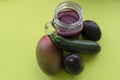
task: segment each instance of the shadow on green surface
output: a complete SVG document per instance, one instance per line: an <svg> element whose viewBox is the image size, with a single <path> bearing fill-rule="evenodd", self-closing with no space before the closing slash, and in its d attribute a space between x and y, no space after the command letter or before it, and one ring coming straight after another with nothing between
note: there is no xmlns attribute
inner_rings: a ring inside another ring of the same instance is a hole
<svg viewBox="0 0 120 80"><path fill-rule="evenodd" d="M42 73L38 74L36 74L36 76L35 80L77 80L77 76L81 76L79 75L75 76L69 75L65 72L63 71L65 70L61 70L59 74L52 76L47 75L44 73L40 74Z"/></svg>
<svg viewBox="0 0 120 80"><path fill-rule="evenodd" d="M58 75L54 76L50 76L50 79L48 80L79 80L83 79L84 75L84 69L83 72L79 73L81 74L75 75L70 75L68 74L62 69L60 73ZM82 55L84 54L80 55L82 58L84 62L84 63L88 63L96 59L98 54L90 55ZM84 66L85 68L85 65Z"/></svg>
<svg viewBox="0 0 120 80"><path fill-rule="evenodd" d="M79 80L83 79L84 75L84 69L83 72L79 73L81 74L75 75L70 75L64 71L63 67L60 72L56 75L52 76L47 75L43 72L40 72L41 70L38 71L36 77L37 79L35 80L43 80L41 78L46 78L44 80ZM86 64L87 63L91 62L96 59L98 54L94 55L81 55L80 53L80 55Z"/></svg>
<svg viewBox="0 0 120 80"><path fill-rule="evenodd" d="M35 77L35 79L33 80L81 80L79 79L83 77L81 75L83 74L81 73L78 75L71 75L67 74L62 68L61 71L57 74L52 76L48 75L41 71L43 70L36 68ZM79 78L78 79L78 77L79 77Z"/></svg>
<svg viewBox="0 0 120 80"><path fill-rule="evenodd" d="M60 73L58 75L54 76L50 76L50 79L48 80L78 80L79 79L80 80L80 78L77 77L79 76L80 77L81 74L77 75L70 75L68 74L62 69Z"/></svg>
<svg viewBox="0 0 120 80"><path fill-rule="evenodd" d="M89 55L85 54L86 55L80 54L80 55L84 61L86 63L95 59L99 53L98 54L94 54L90 55L89 53Z"/></svg>

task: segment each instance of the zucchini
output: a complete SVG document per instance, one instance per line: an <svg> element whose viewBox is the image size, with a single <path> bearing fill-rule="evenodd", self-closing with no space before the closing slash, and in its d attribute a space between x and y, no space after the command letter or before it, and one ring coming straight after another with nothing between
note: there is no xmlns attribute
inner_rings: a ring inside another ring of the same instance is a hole
<svg viewBox="0 0 120 80"><path fill-rule="evenodd" d="M52 42L56 47L65 51L77 53L96 53L100 52L101 48L99 44L97 42L88 40L84 40L74 39L70 40L72 39L67 39L57 35L54 33L48 35L50 38Z"/></svg>

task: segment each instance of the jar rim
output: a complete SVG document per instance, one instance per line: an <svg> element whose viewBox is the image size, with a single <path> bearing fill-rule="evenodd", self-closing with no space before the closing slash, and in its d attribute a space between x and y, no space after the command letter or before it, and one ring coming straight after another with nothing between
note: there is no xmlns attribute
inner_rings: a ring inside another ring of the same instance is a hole
<svg viewBox="0 0 120 80"><path fill-rule="evenodd" d="M76 26L74 25L78 25L78 26L82 24L82 17L83 13L82 15L82 10L80 6L76 3L72 1L65 1L67 2L60 3L55 10L54 16L54 20L55 24L60 25L60 27L67 29L75 28ZM67 24L62 22L58 19L58 13L62 10L64 9L72 9L76 11L77 12L79 16L79 20L71 24ZM70 27L65 27L68 26ZM63 25L64 25L64 26L63 27Z"/></svg>

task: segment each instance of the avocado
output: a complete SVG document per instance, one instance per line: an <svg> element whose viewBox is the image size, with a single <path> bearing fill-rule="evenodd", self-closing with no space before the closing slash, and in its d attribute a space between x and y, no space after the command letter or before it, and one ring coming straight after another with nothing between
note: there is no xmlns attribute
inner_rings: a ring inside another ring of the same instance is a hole
<svg viewBox="0 0 120 80"><path fill-rule="evenodd" d="M101 30L97 23L91 20L86 20L84 21L83 22L83 29L81 33L82 35L85 39L97 41L101 39Z"/></svg>

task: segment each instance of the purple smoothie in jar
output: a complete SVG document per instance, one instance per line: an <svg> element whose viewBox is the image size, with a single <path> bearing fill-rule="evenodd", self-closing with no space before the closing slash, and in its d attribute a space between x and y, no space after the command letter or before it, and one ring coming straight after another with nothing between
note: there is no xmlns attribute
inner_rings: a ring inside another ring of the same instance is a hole
<svg viewBox="0 0 120 80"><path fill-rule="evenodd" d="M82 15L82 11L81 7L77 4L73 2L69 1L65 1L67 2L64 2L58 5L58 6L55 11L54 17L53 24L56 29L58 35L69 38L75 37L80 34L81 31L83 27Z"/></svg>
<svg viewBox="0 0 120 80"><path fill-rule="evenodd" d="M77 12L75 10L71 9L65 9L67 10L60 11L57 16L59 21L61 21L63 23L68 24L72 24L78 21L79 20L79 16Z"/></svg>

